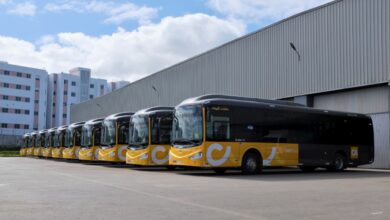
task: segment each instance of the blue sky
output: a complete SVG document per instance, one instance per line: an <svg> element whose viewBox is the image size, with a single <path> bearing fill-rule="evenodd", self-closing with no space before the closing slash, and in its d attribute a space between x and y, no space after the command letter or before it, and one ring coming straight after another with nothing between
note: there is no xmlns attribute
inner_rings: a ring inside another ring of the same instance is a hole
<svg viewBox="0 0 390 220"><path fill-rule="evenodd" d="M128 80L133 81L187 58L270 24L294 14L325 3L330 0L181 0L134 0L130 1L122 0L113 1L93 0L56 0L52 1L36 0L0 0L0 59L12 63L46 69L49 73L54 72L64 72L76 66L81 66L91 68L94 76L114 80Z"/></svg>

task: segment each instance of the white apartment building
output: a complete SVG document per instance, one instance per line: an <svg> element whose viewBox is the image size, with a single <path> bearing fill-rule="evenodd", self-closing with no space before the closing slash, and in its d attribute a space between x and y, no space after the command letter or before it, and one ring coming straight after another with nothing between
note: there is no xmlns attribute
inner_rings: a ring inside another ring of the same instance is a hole
<svg viewBox="0 0 390 220"><path fill-rule="evenodd" d="M109 92L111 92L123 87L129 84L131 82L125 81L117 81L115 82L110 82L109 85Z"/></svg>
<svg viewBox="0 0 390 220"><path fill-rule="evenodd" d="M50 103L47 110L48 114L46 127L57 127L63 125L69 124L70 120L70 106L73 104L77 104L81 102L101 96L109 92L109 87L107 81L103 79L91 78L91 70L86 68L77 67L68 71L71 73L54 73L49 76L49 91L48 99Z"/></svg>
<svg viewBox="0 0 390 220"><path fill-rule="evenodd" d="M9 64L6 62L0 62L0 135L21 135L30 131L44 129L46 126L46 115L48 79L48 74L45 70Z"/></svg>

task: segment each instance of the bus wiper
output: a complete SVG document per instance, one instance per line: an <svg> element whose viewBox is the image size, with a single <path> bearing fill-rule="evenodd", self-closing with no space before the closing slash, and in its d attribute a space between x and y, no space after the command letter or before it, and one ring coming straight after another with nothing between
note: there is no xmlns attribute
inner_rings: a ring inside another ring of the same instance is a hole
<svg viewBox="0 0 390 220"><path fill-rule="evenodd" d="M200 141L198 140L181 139L180 139L176 139L178 140L173 140L172 143L173 145L178 144L184 144L191 145L195 145L199 144Z"/></svg>

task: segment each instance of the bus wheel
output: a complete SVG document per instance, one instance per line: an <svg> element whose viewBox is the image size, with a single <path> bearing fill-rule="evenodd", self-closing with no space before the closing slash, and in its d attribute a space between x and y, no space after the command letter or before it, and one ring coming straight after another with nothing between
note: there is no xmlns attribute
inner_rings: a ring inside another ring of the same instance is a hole
<svg viewBox="0 0 390 220"><path fill-rule="evenodd" d="M302 170L300 171L307 172L311 172L316 171L314 170L318 168L314 166L300 166L298 167Z"/></svg>
<svg viewBox="0 0 390 220"><path fill-rule="evenodd" d="M216 174L224 174L225 173L227 169L225 168L215 168L213 169Z"/></svg>
<svg viewBox="0 0 390 220"><path fill-rule="evenodd" d="M328 171L339 172L345 170L347 164L345 156L339 153L337 153L334 158L332 164L328 167L327 168Z"/></svg>
<svg viewBox="0 0 390 220"><path fill-rule="evenodd" d="M263 162L261 156L257 154L254 152L249 152L245 154L243 159L241 169L243 174L252 175L260 173L262 169L262 164Z"/></svg>

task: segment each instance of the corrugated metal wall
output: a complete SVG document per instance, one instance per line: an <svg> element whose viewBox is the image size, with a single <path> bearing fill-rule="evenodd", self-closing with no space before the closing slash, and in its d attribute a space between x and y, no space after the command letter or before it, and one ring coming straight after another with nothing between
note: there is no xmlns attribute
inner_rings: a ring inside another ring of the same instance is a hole
<svg viewBox="0 0 390 220"><path fill-rule="evenodd" d="M342 91L326 94L314 95L313 106L314 108L334 110L360 113L367 114L380 113L389 112L389 85L382 85L384 86L379 86L367 88L362 88L346 91Z"/></svg>
<svg viewBox="0 0 390 220"><path fill-rule="evenodd" d="M103 116L120 111L135 111L142 108L157 105L175 105L186 98L208 93L219 93L235 95L275 99L322 92L386 82L389 78L390 70L389 51L390 45L390 0L341 0L301 14L239 39L159 72L105 96L76 105L71 106L71 120L74 122ZM293 42L301 55L301 61L288 44Z"/></svg>
<svg viewBox="0 0 390 220"><path fill-rule="evenodd" d="M384 113L386 114L375 114L371 115L373 121L375 138L374 136L375 146L375 159L373 164L368 167L383 168L389 168L390 166L390 150L389 146L390 142L389 137L389 122L390 118L388 113Z"/></svg>

